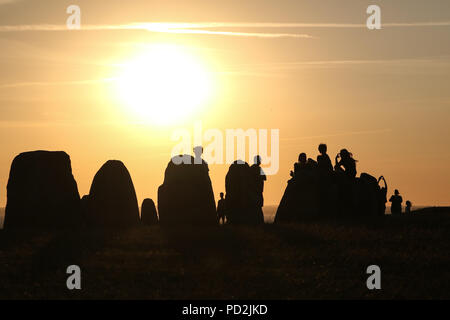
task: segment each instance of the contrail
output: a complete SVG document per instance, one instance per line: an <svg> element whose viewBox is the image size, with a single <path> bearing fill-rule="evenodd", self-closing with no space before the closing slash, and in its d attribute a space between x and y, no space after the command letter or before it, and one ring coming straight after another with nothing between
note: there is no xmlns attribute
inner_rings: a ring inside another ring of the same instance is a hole
<svg viewBox="0 0 450 320"><path fill-rule="evenodd" d="M225 75L262 76L276 76L283 75L276 72L280 72L305 68L324 67L330 68L334 67L360 65L402 65L430 64L434 64L438 67L442 68L444 65L449 66L450 61L448 56L440 56L442 57L425 58L386 59L372 59L338 60L295 61L291 62L276 62L261 64L239 64L226 66L227 70L219 73Z"/></svg>
<svg viewBox="0 0 450 320"><path fill-rule="evenodd" d="M80 31L90 31L139 30L159 33L188 34L217 35L228 36L249 37L272 38L283 38L287 37L296 38L313 38L313 36L307 34L293 33L246 32L224 31L202 30L202 24L169 23L145 23L141 24L109 25L82 25ZM55 31L73 31L75 30L70 30L64 25L10 25L6 26L0 26L0 32Z"/></svg>
<svg viewBox="0 0 450 320"><path fill-rule="evenodd" d="M169 22L144 22L142 23L137 23L113 25L82 25L81 30L89 31L102 30L144 30L152 32L193 34L211 34L235 36L279 37L296 37L311 38L312 36L306 34L292 33L279 33L261 32L261 33L237 31L224 31L200 30L202 29L231 28L328 28L366 28L366 24L362 23L296 23L256 22L252 23L246 22L209 22L191 23ZM0 32L39 31L70 31L65 25L58 25L45 24L41 25L6 25L0 26ZM381 27L441 27L450 26L450 21L437 21L435 22L411 22L399 23L391 22L383 23Z"/></svg>

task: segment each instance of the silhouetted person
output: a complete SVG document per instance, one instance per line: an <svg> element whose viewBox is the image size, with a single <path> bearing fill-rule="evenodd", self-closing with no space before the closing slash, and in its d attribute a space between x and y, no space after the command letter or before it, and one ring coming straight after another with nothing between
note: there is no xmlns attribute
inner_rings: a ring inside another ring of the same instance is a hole
<svg viewBox="0 0 450 320"><path fill-rule="evenodd" d="M266 175L261 167L261 157L258 155L254 157L254 164L250 167L252 180L253 184L255 200L255 207L257 219L260 223L264 223L264 218L262 210L264 203L263 195L264 187L264 183L267 179Z"/></svg>
<svg viewBox="0 0 450 320"><path fill-rule="evenodd" d="M407 200L409 201L406 201L405 213L411 213L412 204L411 201Z"/></svg>
<svg viewBox="0 0 450 320"><path fill-rule="evenodd" d="M335 174L338 185L338 202L339 204L338 209L339 215L354 215L356 207L355 209L356 175L356 162L353 158L351 153L346 149L342 149L336 157L335 160Z"/></svg>
<svg viewBox="0 0 450 320"><path fill-rule="evenodd" d="M310 158L309 157L306 164L306 168L311 172L314 171L318 168L318 164L314 159Z"/></svg>
<svg viewBox="0 0 450 320"><path fill-rule="evenodd" d="M258 195L260 199L258 199L258 205L262 207L263 205L263 197L264 183L267 179L267 178L262 168L260 167L261 163L261 158L258 154L254 159L254 164L250 167L252 172L252 176L253 176L255 186L255 190Z"/></svg>
<svg viewBox="0 0 450 320"><path fill-rule="evenodd" d="M307 157L306 153L300 153L298 157L298 163L297 161L294 165L294 171L291 171L290 173L291 177L295 178L296 177L303 171L306 169L307 165Z"/></svg>
<svg viewBox="0 0 450 320"><path fill-rule="evenodd" d="M351 178L355 178L357 173L356 168L356 160L354 160L352 154L346 149L342 149L335 159L335 168L336 172L343 173L348 177Z"/></svg>
<svg viewBox="0 0 450 320"><path fill-rule="evenodd" d="M403 200L399 193L400 192L396 189L394 192L394 193L389 200L391 203L391 212L393 215L400 214L401 214L402 210L402 204Z"/></svg>
<svg viewBox="0 0 450 320"><path fill-rule="evenodd" d="M225 224L226 214L226 202L224 198L224 194L222 191L220 194L220 198L218 202L217 209L217 214L219 225L220 223L221 219L222 220L222 224Z"/></svg>
<svg viewBox="0 0 450 320"><path fill-rule="evenodd" d="M332 172L333 170L332 162L331 162L330 158L327 153L327 145L325 144L320 144L318 148L320 155L317 156L317 163L319 171L324 174L328 174Z"/></svg>
<svg viewBox="0 0 450 320"><path fill-rule="evenodd" d="M324 216L331 213L334 209L332 205L332 186L333 166L330 158L327 153L327 145L322 143L317 147L320 153L317 157L318 189L318 206L320 215Z"/></svg>
<svg viewBox="0 0 450 320"><path fill-rule="evenodd" d="M386 181L384 177L385 176L380 176L378 180L378 183L379 185L382 180L384 185L383 187L380 186L378 197L379 203L379 215L383 215L385 214L387 199L387 191L388 189Z"/></svg>

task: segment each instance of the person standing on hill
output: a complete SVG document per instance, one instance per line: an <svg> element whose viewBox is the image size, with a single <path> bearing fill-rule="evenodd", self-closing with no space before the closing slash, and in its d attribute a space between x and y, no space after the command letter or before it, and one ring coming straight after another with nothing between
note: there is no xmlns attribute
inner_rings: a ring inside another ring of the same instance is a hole
<svg viewBox="0 0 450 320"><path fill-rule="evenodd" d="M224 198L224 194L222 191L220 194L220 198L218 202L217 209L217 215L219 224L220 224L220 220L222 220L222 224L225 224L226 214L226 203Z"/></svg>
<svg viewBox="0 0 450 320"><path fill-rule="evenodd" d="M400 192L396 189L394 192L394 193L389 200L391 203L391 213L394 215L401 214L402 210L402 204L403 200L399 193Z"/></svg>
<svg viewBox="0 0 450 320"><path fill-rule="evenodd" d="M256 217L257 223L264 223L264 218L262 208L264 204L263 192L264 190L264 184L267 179L266 175L261 167L261 158L258 154L254 158L254 164L250 168L252 183L253 192L255 197L255 203Z"/></svg>
<svg viewBox="0 0 450 320"><path fill-rule="evenodd" d="M330 158L327 153L327 145L323 143L319 145L318 149L320 153L321 154L317 156L317 160L318 168L321 173L326 175L330 174L333 170L332 162L331 162Z"/></svg>
<svg viewBox="0 0 450 320"><path fill-rule="evenodd" d="M306 153L300 153L298 157L298 163L297 161L294 165L294 171L292 171L290 172L290 176L294 178L298 178L302 172L304 172L307 166L307 157Z"/></svg>
<svg viewBox="0 0 450 320"><path fill-rule="evenodd" d="M330 158L327 153L327 145L322 143L318 146L318 150L320 153L317 157L318 190L317 205L319 209L319 213L321 216L325 216L331 213L334 209L332 204L333 202L332 180L333 174L333 166Z"/></svg>
<svg viewBox="0 0 450 320"><path fill-rule="evenodd" d="M411 201L407 200L405 204L406 204L405 211L405 213L409 214L410 213L411 213L412 204Z"/></svg>

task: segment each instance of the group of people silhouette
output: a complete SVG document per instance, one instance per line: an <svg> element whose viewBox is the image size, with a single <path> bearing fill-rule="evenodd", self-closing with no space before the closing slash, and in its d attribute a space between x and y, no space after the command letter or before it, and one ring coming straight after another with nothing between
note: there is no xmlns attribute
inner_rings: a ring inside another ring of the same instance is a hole
<svg viewBox="0 0 450 320"><path fill-rule="evenodd" d="M318 211L329 210L335 209L326 202L333 196L330 196L330 185L337 186L337 196L338 210L345 211L351 210L351 203L355 201L354 197L358 197L357 201L362 201L367 200L367 195L361 196L361 191L356 190L360 184L367 182L372 186L372 192L375 199L373 202L366 201L365 203L375 208L371 208L365 207L368 211L375 210L377 215L384 215L386 210L388 187L385 177L381 176L377 179L366 173L362 173L360 178L357 178L357 160L354 159L352 153L345 149L341 149L335 158L334 166L327 152L327 145L323 143L318 146L319 155L316 160L308 158L307 154L303 152L299 154L298 161L294 164L293 169L290 173L291 178L288 183L300 185L302 190L309 189L313 189L318 191ZM250 168L252 173L250 177L253 183L257 196L257 206L262 208L263 204L263 195L264 183L267 179L260 166L261 162L261 156L255 156L254 163ZM227 205L225 193L221 191L217 206L217 218L219 222L223 224L227 223L230 209ZM389 200L391 204L391 215L397 215L402 213L402 206L403 200L397 188ZM405 213L411 212L412 202L406 201ZM300 197L307 191L301 191L296 193ZM240 161L236 161L235 164L247 164L244 162Z"/></svg>
<svg viewBox="0 0 450 320"><path fill-rule="evenodd" d="M357 160L354 159L352 153L345 149L341 149L335 158L335 164L333 165L327 151L327 145L322 143L318 147L319 154L316 161L307 157L306 153L299 153L298 160L294 165L294 170L289 173L293 180L300 180L306 176L316 175L317 176L319 193L325 192L327 187L330 183L334 183L338 185L339 189L338 193L341 200L350 197L354 187L356 179L361 179L369 181L374 185L374 178L366 173L361 174L361 178L356 178L357 172L356 166ZM384 215L386 210L387 196L388 189L386 180L384 176L380 176L376 182L377 192L378 209L379 213ZM389 200L391 203L391 213L394 215L402 213L402 204L403 200L397 188ZM411 212L412 203L406 200L406 206L405 213Z"/></svg>
<svg viewBox="0 0 450 320"><path fill-rule="evenodd" d="M316 160L309 158L306 153L300 153L293 169L290 173L291 178L277 212L283 217L282 221L291 221L296 219L295 215L330 215L335 216L356 215L381 216L385 214L387 201L388 187L385 177L381 176L377 179L369 174L363 173L357 178L357 162L350 151L344 148L335 157L334 166L327 152L327 145L322 143L318 147L319 154ZM403 200L397 189L390 198L392 215L401 214ZM407 200L405 213L411 212L412 203Z"/></svg>
<svg viewBox="0 0 450 320"><path fill-rule="evenodd" d="M318 148L320 154L317 157L317 161L307 157L306 153L300 153L298 157L298 161L294 165L294 170L290 172L291 177L295 178L302 175L302 171L316 170L323 175L330 174L334 171L339 174L345 175L347 177L351 178L355 178L357 173L356 168L356 160L353 159L353 155L346 149L342 149L337 155L335 159L335 163L334 168L330 158L327 152L327 144L320 144Z"/></svg>

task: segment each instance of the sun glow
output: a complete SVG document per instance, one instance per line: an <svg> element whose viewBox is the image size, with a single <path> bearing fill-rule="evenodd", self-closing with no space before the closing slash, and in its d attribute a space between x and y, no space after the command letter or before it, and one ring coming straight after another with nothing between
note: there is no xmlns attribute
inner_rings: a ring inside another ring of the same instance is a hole
<svg viewBox="0 0 450 320"><path fill-rule="evenodd" d="M149 46L143 53L124 64L117 81L117 93L123 105L143 121L155 124L167 124L176 122L184 119L204 106L211 95L212 87L212 79L206 68L195 57L179 46L158 44Z"/></svg>

